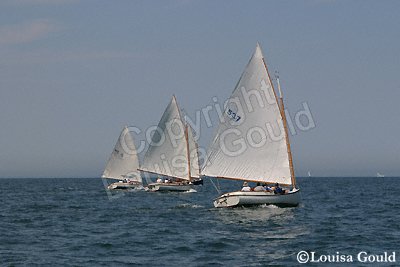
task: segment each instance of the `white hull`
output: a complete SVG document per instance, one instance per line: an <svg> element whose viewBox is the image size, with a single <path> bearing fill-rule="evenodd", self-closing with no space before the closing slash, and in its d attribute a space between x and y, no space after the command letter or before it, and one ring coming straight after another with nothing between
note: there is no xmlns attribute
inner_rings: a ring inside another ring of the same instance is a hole
<svg viewBox="0 0 400 267"><path fill-rule="evenodd" d="M227 193L222 195L214 200L214 206L218 208L225 207L245 206L258 205L267 204L265 205L273 204L279 206L284 206L288 207L293 206L297 206L301 202L301 198L300 194L299 189L295 189L285 194L275 194L272 192L244 192L240 191Z"/></svg>
<svg viewBox="0 0 400 267"><path fill-rule="evenodd" d="M136 189L142 189L143 187L141 183L132 183L120 182L116 182L111 184L108 186L108 189L113 190L119 190Z"/></svg>
<svg viewBox="0 0 400 267"><path fill-rule="evenodd" d="M168 191L183 192L188 191L192 189L192 186L188 184L169 183L152 183L148 185L148 189L151 191Z"/></svg>

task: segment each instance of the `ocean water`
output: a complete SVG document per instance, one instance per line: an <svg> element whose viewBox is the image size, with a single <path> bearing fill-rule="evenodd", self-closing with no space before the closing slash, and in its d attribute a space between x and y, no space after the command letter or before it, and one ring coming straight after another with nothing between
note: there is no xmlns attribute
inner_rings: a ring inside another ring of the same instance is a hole
<svg viewBox="0 0 400 267"><path fill-rule="evenodd" d="M400 227L399 198L400 178L298 178L303 203L298 208L280 208L273 206L265 206L250 208L220 209L213 208L212 201L218 194L208 179L195 193L163 193L136 191L114 196L110 201L100 178L88 179L0 179L0 266L32 266L36 265L57 266L124 266L128 265L147 266L236 266L298 265L297 253L301 251L314 252L318 255L353 255L355 262L357 253L364 251L371 254L381 254L385 252L397 252L397 263L389 263L385 265L396 265L400 260ZM222 188L226 190L240 188L237 182L223 181Z"/></svg>

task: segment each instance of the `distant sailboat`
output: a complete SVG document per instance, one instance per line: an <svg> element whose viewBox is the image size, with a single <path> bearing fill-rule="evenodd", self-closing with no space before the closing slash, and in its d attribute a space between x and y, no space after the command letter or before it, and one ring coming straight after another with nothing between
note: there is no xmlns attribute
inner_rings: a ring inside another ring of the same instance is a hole
<svg viewBox="0 0 400 267"><path fill-rule="evenodd" d="M308 171L308 177L311 177L311 173L312 172Z"/></svg>
<svg viewBox="0 0 400 267"><path fill-rule="evenodd" d="M142 188L142 179L138 170L139 163L134 142L130 134L127 125L122 131L119 137L112 153L107 163L104 171L102 177L103 178L119 180L118 182L113 183L108 186L108 189L123 189Z"/></svg>
<svg viewBox="0 0 400 267"><path fill-rule="evenodd" d="M385 175L378 172L377 172L376 176L378 177L376 178L384 178L385 176Z"/></svg>
<svg viewBox="0 0 400 267"><path fill-rule="evenodd" d="M158 126L159 131L154 131L151 142L144 158L140 171L154 174L158 177L157 182L148 184L149 191L189 191L196 184L202 184L200 173L197 144L194 138L193 132L190 126L183 122L175 96L174 96L164 112Z"/></svg>
<svg viewBox="0 0 400 267"><path fill-rule="evenodd" d="M300 193L295 179L283 101L278 79L278 86L280 93L280 106L275 93L260 46L257 44L256 49L227 103L224 115L224 120L222 120L208 152L208 162L202 170L203 175L224 179L238 180L273 184L277 183L289 187L284 194L274 194L274 192L260 191L253 191L247 192L239 191L223 194L214 200L214 207L227 207L266 204L274 204L280 206L297 206L300 201ZM238 153L232 154L226 152L237 151L252 134L260 137L250 145L247 141L247 146ZM263 105L261 105L258 98L253 96L249 97L251 90L257 91L263 98ZM272 137L268 132L279 133L283 134L281 138ZM237 100L241 103L242 108L238 109Z"/></svg>

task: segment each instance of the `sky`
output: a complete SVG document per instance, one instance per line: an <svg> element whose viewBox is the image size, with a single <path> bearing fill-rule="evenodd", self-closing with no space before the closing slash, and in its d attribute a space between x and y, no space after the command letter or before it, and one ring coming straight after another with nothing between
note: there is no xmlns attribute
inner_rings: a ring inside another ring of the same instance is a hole
<svg viewBox="0 0 400 267"><path fill-rule="evenodd" d="M313 176L375 176L377 172L390 176L400 176L400 109L398 103L400 96L400 28L400 1L349 1L327 0L289 1L205 1L192 0L158 1L2 0L0 6L0 177L99 177L123 126L132 125L144 130L151 125L157 124L172 95L176 95L180 107L190 116L213 102L213 96L222 101L229 97L258 42L262 45L270 72L279 71L286 107L292 119L307 106L310 110L315 127L305 130L298 130L290 136L296 175L303 176L310 170ZM205 148L211 140L214 128L202 127L199 145Z"/></svg>

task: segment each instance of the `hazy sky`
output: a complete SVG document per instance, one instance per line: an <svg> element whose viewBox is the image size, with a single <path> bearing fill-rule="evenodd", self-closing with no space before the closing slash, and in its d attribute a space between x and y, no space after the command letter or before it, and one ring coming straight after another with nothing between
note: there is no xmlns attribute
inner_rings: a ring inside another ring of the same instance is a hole
<svg viewBox="0 0 400 267"><path fill-rule="evenodd" d="M195 0L155 1L3 0L0 6L0 177L99 177L123 126L127 124L143 128L157 124L172 95L176 95L180 105L190 115L213 102L214 96L222 101L230 95L253 51L258 40L261 44L271 72L279 70L288 110L293 116L307 104L311 110L316 127L308 131L299 131L291 137L296 175L304 175L309 169L315 176L374 176L378 171L388 176L400 175L400 74L400 1L346 1L324 0L294 1L199 1ZM199 145L207 147L214 129L203 129Z"/></svg>

